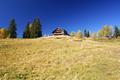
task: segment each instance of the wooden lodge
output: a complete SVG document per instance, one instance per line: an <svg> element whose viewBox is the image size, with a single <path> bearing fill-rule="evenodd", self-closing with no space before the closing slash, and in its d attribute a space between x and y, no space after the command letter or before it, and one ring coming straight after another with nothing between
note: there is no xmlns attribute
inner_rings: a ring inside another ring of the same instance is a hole
<svg viewBox="0 0 120 80"><path fill-rule="evenodd" d="M65 29L62 29L58 27L51 33L55 36L62 35L69 35Z"/></svg>

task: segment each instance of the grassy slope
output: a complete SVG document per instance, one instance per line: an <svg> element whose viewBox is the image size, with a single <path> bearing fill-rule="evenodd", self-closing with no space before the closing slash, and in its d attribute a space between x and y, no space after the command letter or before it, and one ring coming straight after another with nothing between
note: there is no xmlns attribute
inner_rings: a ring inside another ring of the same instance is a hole
<svg viewBox="0 0 120 80"><path fill-rule="evenodd" d="M87 40L85 40L81 42L76 42L71 40L61 39L55 39L57 40L51 39L42 39L24 40L20 39L16 40L11 40L7 39L9 40L0 40L0 80L120 80L120 42L99 42Z"/></svg>

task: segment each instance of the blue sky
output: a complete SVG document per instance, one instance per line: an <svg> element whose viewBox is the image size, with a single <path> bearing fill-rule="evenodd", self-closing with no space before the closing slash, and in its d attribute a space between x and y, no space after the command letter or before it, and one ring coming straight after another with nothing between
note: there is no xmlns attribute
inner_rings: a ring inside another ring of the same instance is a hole
<svg viewBox="0 0 120 80"><path fill-rule="evenodd" d="M22 34L26 24L28 23L26 22L32 22L32 21L35 17L39 17L42 25L42 28L43 34L51 34L52 31L58 26L65 29L69 32L73 31L77 31L79 28L82 32L85 29L92 31L90 32L95 32L99 30L103 25L108 24L113 26L116 25L120 25L120 0L0 0L0 27L5 27L6 29L9 25L10 19L14 18L16 20L17 26L17 31L18 37L22 37Z"/></svg>

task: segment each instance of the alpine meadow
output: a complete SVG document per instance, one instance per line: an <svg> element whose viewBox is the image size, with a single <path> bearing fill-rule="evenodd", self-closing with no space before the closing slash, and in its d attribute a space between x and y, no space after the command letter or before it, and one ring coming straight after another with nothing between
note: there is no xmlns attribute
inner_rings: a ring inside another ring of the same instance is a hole
<svg viewBox="0 0 120 80"><path fill-rule="evenodd" d="M0 0L0 58L0 80L120 80L120 4L120 0Z"/></svg>

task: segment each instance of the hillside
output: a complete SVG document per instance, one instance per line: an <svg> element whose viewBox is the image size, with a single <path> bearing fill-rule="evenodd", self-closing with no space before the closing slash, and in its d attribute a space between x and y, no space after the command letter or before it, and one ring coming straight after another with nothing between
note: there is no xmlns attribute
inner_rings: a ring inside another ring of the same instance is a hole
<svg viewBox="0 0 120 80"><path fill-rule="evenodd" d="M0 40L0 80L120 80L120 43L119 41L101 42L89 40L78 41L74 41L70 39L51 39L48 38L44 39L30 39L26 40L22 39L17 39L11 40L13 39Z"/></svg>

